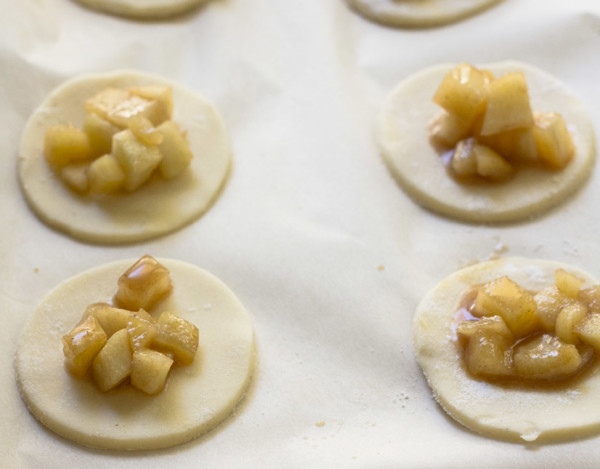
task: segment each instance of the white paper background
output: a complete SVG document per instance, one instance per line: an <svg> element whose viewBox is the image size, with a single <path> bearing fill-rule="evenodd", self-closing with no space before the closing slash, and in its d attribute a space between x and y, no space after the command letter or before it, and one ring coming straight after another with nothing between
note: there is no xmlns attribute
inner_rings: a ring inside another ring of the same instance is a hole
<svg viewBox="0 0 600 469"><path fill-rule="evenodd" d="M421 297L446 275L505 246L509 254L565 261L600 276L600 250L598 246L600 179L597 169L578 195L536 220L511 225L481 226L460 223L425 212L401 191L385 168L374 141L374 118L385 96L401 78L437 62L520 60L541 67L562 80L586 103L597 133L600 126L600 5L592 0L508 0L484 13L451 26L422 30L396 30L368 22L348 9L342 0L216 0L190 15L166 22L136 22L95 13L67 0L0 0L0 138L4 155L0 162L0 300L2 319L0 334L0 466L9 468L134 467L507 467L511 466L592 467L600 454L598 438L545 446L525 446L479 437L453 423L435 404L413 357L410 320ZM146 254L183 259L207 269L228 284L250 311L255 327L259 364L251 392L237 415L205 437L171 450L132 454L82 449L46 431L29 415L17 392L12 361L20 330L40 298L63 279L110 260ZM224 192L208 214L183 230L144 244L110 247L80 243L46 227L30 212L19 190L16 173L17 146L25 120L47 93L66 79L84 73L128 67L158 73L198 90L221 111L232 138L234 166Z"/></svg>

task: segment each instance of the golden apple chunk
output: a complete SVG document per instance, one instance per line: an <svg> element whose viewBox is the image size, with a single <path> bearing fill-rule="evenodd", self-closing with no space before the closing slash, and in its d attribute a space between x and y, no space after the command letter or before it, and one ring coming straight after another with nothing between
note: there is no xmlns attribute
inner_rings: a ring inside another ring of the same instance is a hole
<svg viewBox="0 0 600 469"><path fill-rule="evenodd" d="M158 349L167 351L173 353L176 361L184 365L188 365L192 363L195 357L197 351L199 339L199 332L197 327L191 323L168 312L163 312L160 316L157 322L157 333L152 344Z"/></svg>
<svg viewBox="0 0 600 469"><path fill-rule="evenodd" d="M87 175L89 182L89 190L91 193L102 194L112 193L118 191L123 185L126 178L124 172L116 158L111 154L106 154L94 160L89 166Z"/></svg>
<svg viewBox="0 0 600 469"><path fill-rule="evenodd" d="M87 114L83 126L83 130L88 136L93 155L96 157L111 153L112 145L112 139L114 135L121 130L121 129L95 113Z"/></svg>
<svg viewBox="0 0 600 469"><path fill-rule="evenodd" d="M156 334L156 330L157 328L155 320L143 310L138 311L140 312L130 314L127 326L127 330L132 350L138 350L144 348L149 348Z"/></svg>
<svg viewBox="0 0 600 469"><path fill-rule="evenodd" d="M62 167L72 163L86 161L92 158L92 151L88 136L81 130L71 125L57 125L46 128L44 147L44 155L47 161L52 165L56 167Z"/></svg>
<svg viewBox="0 0 600 469"><path fill-rule="evenodd" d="M514 369L516 374L522 378L542 380L547 380L560 379L573 374L577 371L582 363L582 359L577 348L571 344L566 344L550 334L545 334L522 343L516 346L513 358Z"/></svg>
<svg viewBox="0 0 600 469"><path fill-rule="evenodd" d="M102 391L107 391L117 386L125 380L129 375L131 371L132 352L131 352L127 330L121 329L113 334L93 360L93 376L96 383Z"/></svg>
<svg viewBox="0 0 600 469"><path fill-rule="evenodd" d="M91 316L86 317L66 335L62 337L63 351L65 358L65 365L68 371L74 376L79 377L84 377L90 367L95 356L100 351L107 341L107 336L97 320Z"/></svg>
<svg viewBox="0 0 600 469"><path fill-rule="evenodd" d="M555 169L561 169L568 163L573 156L574 152L574 145L571 136L561 115L557 113L537 113L535 116L535 124L532 131L535 140L538 157L540 161Z"/></svg>
<svg viewBox="0 0 600 469"><path fill-rule="evenodd" d="M172 290L173 286L169 271L156 260L150 256L146 255L141 258L124 273L118 280L118 290L114 297L115 304L120 307L127 309L131 311L136 311L140 309L149 310L161 299Z"/></svg>
<svg viewBox="0 0 600 469"><path fill-rule="evenodd" d="M137 139L131 130L127 129L116 134L113 138L113 153L118 162L125 174L124 188L128 191L132 191L136 189L149 179L155 168L157 168L162 158L162 155L157 147L151 147L144 144Z"/></svg>
<svg viewBox="0 0 600 469"><path fill-rule="evenodd" d="M162 175L165 179L170 179L182 173L188 166L193 157L187 141L184 135L173 121L166 121L156 128L163 137L163 141L157 145L163 157L160 164L159 168Z"/></svg>
<svg viewBox="0 0 600 469"><path fill-rule="evenodd" d="M131 312L127 310L117 308L106 303L95 303L88 306L85 312L85 316L94 316L108 337L110 337L119 330L126 328Z"/></svg>
<svg viewBox="0 0 600 469"><path fill-rule="evenodd" d="M489 378L506 377L512 374L510 363L507 359L506 352L509 345L509 340L504 336L490 330L478 329L470 339L466 351L466 361L468 370L474 375Z"/></svg>
<svg viewBox="0 0 600 469"><path fill-rule="evenodd" d="M170 369L173 364L173 360L167 356L159 352L148 349L136 350L133 354L131 374L131 385L148 394L156 394L160 392L164 389Z"/></svg>

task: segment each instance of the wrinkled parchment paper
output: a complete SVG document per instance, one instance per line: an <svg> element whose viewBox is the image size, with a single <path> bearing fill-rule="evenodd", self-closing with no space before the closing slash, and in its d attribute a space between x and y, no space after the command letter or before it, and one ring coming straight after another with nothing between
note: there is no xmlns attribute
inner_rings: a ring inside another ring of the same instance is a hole
<svg viewBox="0 0 600 469"><path fill-rule="evenodd" d="M507 0L482 14L446 27L421 30L403 30L381 27L351 12L342 0L215 0L186 16L162 22L137 22L100 14L67 0L3 0L0 18L0 133L3 157L0 161L0 298L2 325L0 332L0 466L13 468L130 467L497 467L558 467L592 465L600 455L599 437L551 445L528 446L483 438L457 425L437 406L415 361L411 341L411 317L422 296L448 274L465 265L503 253L568 262L599 276L600 176L597 170L576 195L537 219L508 225L480 226L457 222L423 210L397 186L380 158L374 136L374 119L385 97L400 79L434 63L467 61L477 64L513 58L543 68L562 80L586 103L596 131L600 130L600 18L600 6L594 0ZM208 435L176 448L154 452L122 453L81 448L47 431L28 413L15 384L13 360L19 334L38 301L61 280L108 261L149 254L189 261L211 272L227 283L249 310L254 323L259 363L251 390L235 415ZM28 209L17 183L16 162L20 133L28 116L52 88L78 74L134 67L175 79L201 93L221 111L232 138L234 165L225 189L210 211L190 226L154 241L117 247L83 244L46 227Z"/></svg>

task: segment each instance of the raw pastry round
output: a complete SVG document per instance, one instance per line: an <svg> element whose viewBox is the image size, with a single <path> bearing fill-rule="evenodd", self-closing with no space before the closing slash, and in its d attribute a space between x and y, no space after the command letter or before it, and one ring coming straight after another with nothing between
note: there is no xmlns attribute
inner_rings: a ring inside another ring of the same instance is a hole
<svg viewBox="0 0 600 469"><path fill-rule="evenodd" d="M174 291L151 312L156 318L162 311L167 310L195 324L199 330L199 350L195 360L190 366L174 368L164 391L156 396L148 396L130 386L123 386L103 394L91 380L79 380L71 377L64 368L61 338L80 320L87 305L100 301L109 301L116 290L118 277L136 260L114 262L88 271L63 282L43 299L26 326L19 342L16 358L17 379L22 396L33 415L48 428L66 438L87 446L104 448L133 450L162 448L186 442L210 430L229 415L245 393L254 365L254 347L253 330L249 314L230 290L217 278L197 267L180 261L158 259L171 273L174 285Z"/></svg>
<svg viewBox="0 0 600 469"><path fill-rule="evenodd" d="M29 205L45 223L76 238L87 241L112 244L140 241L173 231L191 222L208 209L226 180L230 163L230 146L224 123L215 108L193 91L163 78L137 71L118 71L113 73L88 75L70 80L52 92L35 111L26 124L20 144L18 169L21 186ZM189 168L181 175L169 181L156 178L133 193L94 198L75 194L57 177L43 155L45 130L50 125L71 123L81 128L85 116L84 101L108 86L123 87L152 83L172 86L174 106L173 120L185 131L194 157Z"/></svg>
<svg viewBox="0 0 600 469"><path fill-rule="evenodd" d="M426 27L437 26L454 22L477 13L501 1L502 0L347 0L350 6L359 13L367 18L386 25L404 27Z"/></svg>
<svg viewBox="0 0 600 469"><path fill-rule="evenodd" d="M490 69L497 77L512 71L523 71L527 80L532 108L536 111L553 111L561 113L573 138L576 149L575 156L563 170L555 172L531 168L521 168L515 177L503 184L461 184L449 176L440 156L429 142L428 123L441 109L433 103L432 98L443 77L454 65L446 64L434 66L409 77L400 83L388 98L379 117L378 126L378 139L385 160L391 172L405 191L424 207L444 215L471 222L506 222L533 216L559 203L583 184L590 173L595 156L593 129L585 109L565 86L549 74L531 66L516 62L510 61L480 67Z"/></svg>
<svg viewBox="0 0 600 469"><path fill-rule="evenodd" d="M413 335L417 359L438 402L450 416L473 431L496 438L525 442L570 439L600 432L600 415L595 411L600 390L600 377L598 366L583 380L566 389L528 390L504 387L473 379L463 367L461 353L453 339L452 322L461 297L472 285L486 282L506 275L525 288L538 290L553 284L555 269L562 268L586 280L586 287L599 283L586 273L567 265L556 262L513 257L476 264L456 272L445 279L426 295L418 307L414 318Z"/></svg>
<svg viewBox="0 0 600 469"><path fill-rule="evenodd" d="M205 2L207 0L76 0L77 2L94 9L108 13L126 17L141 19L162 19L181 14L194 8Z"/></svg>

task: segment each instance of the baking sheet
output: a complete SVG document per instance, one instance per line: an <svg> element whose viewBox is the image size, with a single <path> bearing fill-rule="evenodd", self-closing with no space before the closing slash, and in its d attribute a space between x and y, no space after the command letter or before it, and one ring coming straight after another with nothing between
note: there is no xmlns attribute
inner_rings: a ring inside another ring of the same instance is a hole
<svg viewBox="0 0 600 469"><path fill-rule="evenodd" d="M397 30L370 23L349 10L342 0L215 0L191 14L165 22L136 22L94 12L67 0L3 0L0 18L0 131L4 156L0 161L0 209L3 225L0 236L0 295L3 323L0 334L0 449L5 467L251 467L473 467L542 466L592 466L600 454L599 437L551 445L518 445L477 436L452 422L435 403L414 359L411 341L411 318L420 298L444 276L469 263L502 253L568 262L600 277L600 251L598 247L600 176L596 169L577 195L541 217L516 224L484 226L456 222L421 209L396 185L379 155L374 137L374 119L387 93L405 76L438 62L518 60L543 68L565 82L587 106L596 132L600 129L600 60L600 6L593 1L508 0L482 14L446 27L421 30ZM189 261L211 272L228 284L251 313L255 328L259 364L250 393L235 415L209 435L163 452L126 453L84 449L48 432L27 412L14 380L13 357L20 331L39 299L60 281L104 262L147 254ZM145 243L113 247L81 243L44 226L27 207L16 180L16 156L23 123L47 93L66 79L80 74L128 67L160 74L198 90L221 111L232 139L234 165L226 187L212 209L195 223L173 234Z"/></svg>

